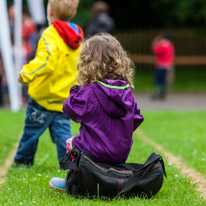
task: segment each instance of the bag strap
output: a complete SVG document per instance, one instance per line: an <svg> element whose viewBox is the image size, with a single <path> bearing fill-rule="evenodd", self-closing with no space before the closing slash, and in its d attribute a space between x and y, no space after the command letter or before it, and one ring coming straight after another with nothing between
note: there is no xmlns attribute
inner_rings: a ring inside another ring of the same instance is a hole
<svg viewBox="0 0 206 206"><path fill-rule="evenodd" d="M66 161L68 162L61 162L60 164L61 168L63 168L65 170L72 169L73 170L77 170L78 166L77 167L77 162L72 162Z"/></svg>
<svg viewBox="0 0 206 206"><path fill-rule="evenodd" d="M144 167L148 167L147 166L152 164L156 161L159 161L161 165L163 170L163 175L164 173L165 177L167 177L165 167L164 162L162 158L158 153L154 152L149 156L149 157L144 164Z"/></svg>
<svg viewBox="0 0 206 206"><path fill-rule="evenodd" d="M138 182L140 178L140 172L137 173L129 179L128 180L124 185L120 192L119 192L118 196L122 196L132 189L136 184L137 180Z"/></svg>
<svg viewBox="0 0 206 206"><path fill-rule="evenodd" d="M72 170L77 170L78 166L78 164L81 154L80 150L78 148L74 147L73 149L69 151L59 163L62 169L63 168L65 170L71 169ZM75 158L76 159L72 160L71 156L72 154Z"/></svg>
<svg viewBox="0 0 206 206"><path fill-rule="evenodd" d="M154 152L153 152L144 164L144 167L141 169L133 176L129 179L128 180L123 187L120 192L118 196L121 196L125 194L129 191L135 186L137 181L139 181L140 177L141 177L141 173L145 170L145 166L146 167L153 164L158 161L160 162L163 170L163 173L166 177L166 173L163 160L159 154Z"/></svg>

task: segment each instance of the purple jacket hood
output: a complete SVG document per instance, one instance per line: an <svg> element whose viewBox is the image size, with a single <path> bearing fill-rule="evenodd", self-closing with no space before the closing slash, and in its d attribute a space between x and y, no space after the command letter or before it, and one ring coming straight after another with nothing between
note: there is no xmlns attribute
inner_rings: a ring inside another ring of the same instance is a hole
<svg viewBox="0 0 206 206"><path fill-rule="evenodd" d="M116 80L104 79L93 85L93 90L96 97L101 105L103 110L111 116L114 117L121 117L125 116L125 115L132 106L131 95L131 88L130 90L129 85L126 81L120 80Z"/></svg>

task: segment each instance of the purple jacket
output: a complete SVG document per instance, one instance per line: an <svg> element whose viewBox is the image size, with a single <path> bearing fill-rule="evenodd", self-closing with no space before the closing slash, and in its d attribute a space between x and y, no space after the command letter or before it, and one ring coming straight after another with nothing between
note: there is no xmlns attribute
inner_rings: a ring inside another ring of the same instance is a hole
<svg viewBox="0 0 206 206"><path fill-rule="evenodd" d="M133 132L142 122L144 118L140 113L139 107L138 107L131 89L126 81L120 80L103 79L103 80L85 86L81 88L77 85L75 85L71 88L70 95L64 103L63 110L73 121L81 123L80 134L77 134L72 141L72 146L78 147L81 151L84 150L88 151L101 161L107 163L115 164L124 163L127 159L133 142L132 137Z"/></svg>

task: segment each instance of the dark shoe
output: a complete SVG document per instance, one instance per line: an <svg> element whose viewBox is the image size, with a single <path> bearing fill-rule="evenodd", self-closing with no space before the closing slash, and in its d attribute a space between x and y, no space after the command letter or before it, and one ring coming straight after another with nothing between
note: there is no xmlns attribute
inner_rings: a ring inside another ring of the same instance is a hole
<svg viewBox="0 0 206 206"><path fill-rule="evenodd" d="M167 90L158 88L156 89L155 90L152 96L152 100L165 100L166 98L166 91Z"/></svg>
<svg viewBox="0 0 206 206"><path fill-rule="evenodd" d="M160 92L159 99L163 100L166 99L166 90L165 92L164 90Z"/></svg>
<svg viewBox="0 0 206 206"><path fill-rule="evenodd" d="M21 161L15 161L12 166L13 167L27 167L28 168L33 166L33 162Z"/></svg>

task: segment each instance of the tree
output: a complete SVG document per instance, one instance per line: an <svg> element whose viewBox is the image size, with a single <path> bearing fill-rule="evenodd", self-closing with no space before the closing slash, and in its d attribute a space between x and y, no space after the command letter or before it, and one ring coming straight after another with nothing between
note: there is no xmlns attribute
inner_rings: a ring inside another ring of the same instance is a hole
<svg viewBox="0 0 206 206"><path fill-rule="evenodd" d="M115 20L118 28L127 28L149 26L165 26L190 25L204 25L206 22L206 1L204 0L149 0L145 1L139 0L131 0L127 1L123 0L114 0L112 1L108 0L104 0L108 2L107 3L111 5L111 14Z"/></svg>
<svg viewBox="0 0 206 206"><path fill-rule="evenodd" d="M193 24L200 25L206 23L206 1L202 0L162 0L154 1L150 0L150 6L152 9L156 14L159 22L164 25L189 24Z"/></svg>
<svg viewBox="0 0 206 206"><path fill-rule="evenodd" d="M94 1L95 0L81 0L80 2L79 0L79 5L76 16L71 20L73 21L82 27L85 28L85 26L86 26L88 22L91 17L91 8Z"/></svg>
<svg viewBox="0 0 206 206"><path fill-rule="evenodd" d="M145 1L139 0L131 0L127 1L123 0L104 0L111 6L111 11L110 15L114 18L118 29L124 29L136 27L151 26L165 26L190 25L198 25L200 26L206 23L206 0L149 0ZM89 20L91 16L91 9L92 5L95 0L80 0L78 9L76 17L72 21L78 24L84 28ZM13 0L7 0L8 4L12 4ZM46 7L48 0L44 0ZM26 5L26 0L23 0L24 5Z"/></svg>

